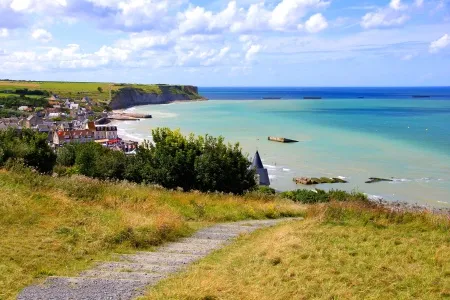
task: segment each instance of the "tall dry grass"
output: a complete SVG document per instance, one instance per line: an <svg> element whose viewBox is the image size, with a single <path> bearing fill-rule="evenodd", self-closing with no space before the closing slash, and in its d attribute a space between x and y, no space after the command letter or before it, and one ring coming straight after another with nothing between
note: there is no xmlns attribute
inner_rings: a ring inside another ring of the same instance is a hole
<svg viewBox="0 0 450 300"><path fill-rule="evenodd" d="M50 275L70 275L87 268L96 260L113 259L113 253L130 252L140 249L148 249L190 234L198 228L217 222L296 216L304 214L304 208L291 202L275 199L254 198L250 196L244 198L231 195L188 193L169 191L159 188L120 182L103 182L83 177L59 178L43 176L28 170L17 172L0 171L0 299L13 299L22 288L37 280L41 280Z"/></svg>
<svg viewBox="0 0 450 300"><path fill-rule="evenodd" d="M184 273L162 282L156 287L151 289L145 299L324 299L450 299L450 249L449 220L445 217L428 213L396 212L364 201L358 202L352 201L312 205L308 207L306 219L258 232L250 236L245 236L232 245L213 254Z"/></svg>

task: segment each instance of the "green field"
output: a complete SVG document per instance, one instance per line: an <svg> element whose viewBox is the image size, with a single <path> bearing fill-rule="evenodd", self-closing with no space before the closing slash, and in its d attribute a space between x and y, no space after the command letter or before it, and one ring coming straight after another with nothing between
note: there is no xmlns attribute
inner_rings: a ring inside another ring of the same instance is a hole
<svg viewBox="0 0 450 300"><path fill-rule="evenodd" d="M62 82L40 81L0 81L0 91L13 91L17 89L23 89L48 91L52 94L58 95L62 98L70 98L76 100L80 100L84 97L88 97L97 102L109 102L110 96L110 89L113 94L122 88L128 87L138 89L146 93L162 94L162 89L168 88L171 92L178 93L184 93L183 86L157 85L155 84L134 84L116 83L94 82ZM11 93L5 94L0 93L0 98L3 95L16 95ZM102 91L98 91L100 87Z"/></svg>

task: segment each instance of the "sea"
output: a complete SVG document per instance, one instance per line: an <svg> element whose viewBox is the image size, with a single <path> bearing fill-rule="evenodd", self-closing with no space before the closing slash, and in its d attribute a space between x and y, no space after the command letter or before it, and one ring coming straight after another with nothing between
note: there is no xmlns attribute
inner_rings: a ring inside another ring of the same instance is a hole
<svg viewBox="0 0 450 300"><path fill-rule="evenodd" d="M371 198L405 202L436 207L450 207L450 87L380 87L338 88L266 87L206 87L198 89L200 93L210 101L189 102L133 107L129 111L152 114L153 118L139 121L116 122L121 137L137 140L151 140L151 130L158 127L167 127L180 130L185 134L194 133L200 135L224 136L229 143L239 143L250 160L258 150L269 173L272 187L281 191L303 188L337 189L367 193ZM292 179L296 177L337 177L347 180L346 184L326 184L315 187L297 186ZM300 141L292 144L285 144L268 141L268 136L283 137ZM370 177L391 178L392 182L365 183Z"/></svg>

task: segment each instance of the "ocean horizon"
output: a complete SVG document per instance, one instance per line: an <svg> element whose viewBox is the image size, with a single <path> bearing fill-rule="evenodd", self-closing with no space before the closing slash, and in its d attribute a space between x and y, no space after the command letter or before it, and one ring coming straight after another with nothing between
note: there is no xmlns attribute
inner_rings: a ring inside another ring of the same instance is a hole
<svg viewBox="0 0 450 300"><path fill-rule="evenodd" d="M222 135L230 142L239 142L250 158L258 149L261 154L264 165L268 168L273 187L279 190L287 190L312 187L296 186L292 179L296 177L339 177L348 180L348 184L320 185L316 188L331 189L356 190L391 201L403 201L440 207L450 207L450 87L372 87L366 88L308 87L200 87L199 92L211 101L132 107L130 111L152 114L154 118L137 122L117 122L121 136L138 140L151 139L151 129L158 127L180 128L183 133ZM281 144L267 141L267 136L279 136L299 140L297 144ZM365 184L369 177L390 178L392 182Z"/></svg>

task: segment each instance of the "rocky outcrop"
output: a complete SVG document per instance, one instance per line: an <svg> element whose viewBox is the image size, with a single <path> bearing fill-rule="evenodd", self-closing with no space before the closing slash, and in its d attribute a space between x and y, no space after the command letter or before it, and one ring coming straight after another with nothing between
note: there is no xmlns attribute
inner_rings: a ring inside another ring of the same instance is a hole
<svg viewBox="0 0 450 300"><path fill-rule="evenodd" d="M294 178L294 182L297 184L309 185L326 184L326 183L330 184L341 183L346 183L348 182L344 180L339 178L330 178L324 177L318 178L298 177L300 178Z"/></svg>
<svg viewBox="0 0 450 300"><path fill-rule="evenodd" d="M370 184L371 183L386 182L393 182L393 180L391 179L380 178L370 177L372 178L368 178L370 179L364 183L366 183Z"/></svg>
<svg viewBox="0 0 450 300"><path fill-rule="evenodd" d="M135 106L154 104L165 104L178 101L207 100L198 94L198 88L193 86L169 86L158 86L161 93L149 93L142 89L131 87L122 88L117 92L114 95L110 104L109 105L111 109L123 109Z"/></svg>

